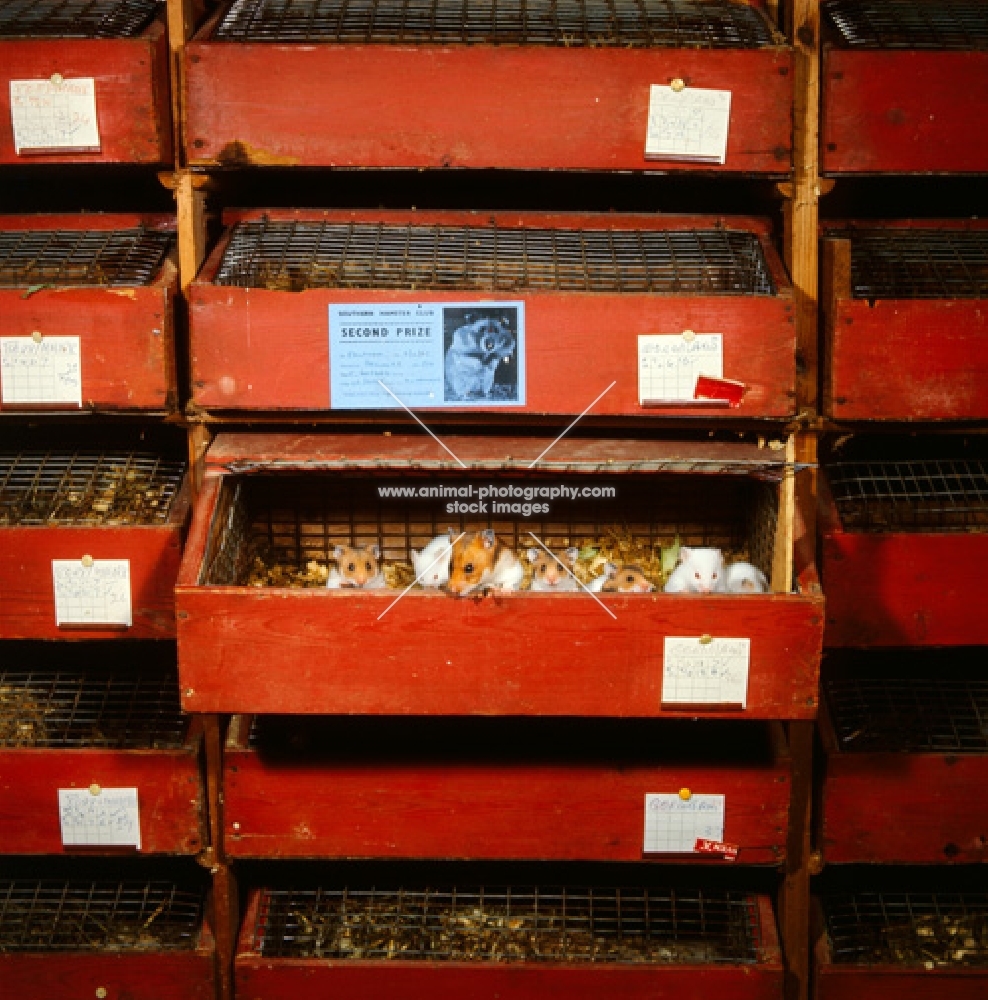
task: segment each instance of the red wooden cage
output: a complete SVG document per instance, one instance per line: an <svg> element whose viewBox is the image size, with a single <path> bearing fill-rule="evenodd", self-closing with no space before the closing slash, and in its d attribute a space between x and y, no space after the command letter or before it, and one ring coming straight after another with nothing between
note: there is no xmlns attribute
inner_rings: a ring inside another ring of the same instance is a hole
<svg viewBox="0 0 988 1000"><path fill-rule="evenodd" d="M785 858L791 764L780 724L718 723L702 728L691 722L535 720L303 719L236 716L230 729L224 759L224 842L229 857L375 857L561 860L722 860L705 854L645 854L643 835L646 794L690 792L725 795L724 842L738 847L737 862L775 865Z"/></svg>
<svg viewBox="0 0 988 1000"><path fill-rule="evenodd" d="M888 223L850 223L826 226L822 252L824 295L825 378L824 408L836 420L983 420L988 414L988 393L983 375L988 368L988 224L978 221L923 220Z"/></svg>
<svg viewBox="0 0 988 1000"><path fill-rule="evenodd" d="M724 0L647 2L622 9L591 0L567 6L536 0L521 6L437 1L422 4L329 2L285 5L265 0L235 0L210 19L185 49L185 143L191 163L198 166L276 165L413 168L442 167L606 170L710 170L783 175L791 170L792 53L758 6ZM730 91L730 116L725 160L721 163L645 158L651 87L672 85Z"/></svg>
<svg viewBox="0 0 988 1000"><path fill-rule="evenodd" d="M124 163L163 164L171 162L173 148L169 80L169 52L164 13L156 0L96 0L82 5L66 0L36 0L32 3L8 3L0 13L0 164L29 163ZM12 95L11 83L31 82L31 93ZM95 132L80 132L78 122L91 122L95 106ZM63 112L72 115L72 129L58 128Z"/></svg>
<svg viewBox="0 0 988 1000"><path fill-rule="evenodd" d="M200 774L201 723L181 713L173 645L135 648L134 644L94 643L82 648L10 642L0 672L0 837L6 852L24 855L71 853L80 849L64 846L59 824L58 789L137 787L142 854L197 854L204 843L204 797Z"/></svg>
<svg viewBox="0 0 988 1000"><path fill-rule="evenodd" d="M174 217L118 215L0 216L0 356L4 361L3 382L0 386L0 410L133 410L172 411L178 406L173 316L178 280L174 249ZM45 354L56 345L67 349L71 370ZM29 372L36 377L30 385L26 380Z"/></svg>
<svg viewBox="0 0 988 1000"><path fill-rule="evenodd" d="M425 436L384 435L222 435L213 443L176 590L181 687L186 710L273 713L425 715L472 714L635 716L722 714L765 719L815 717L823 602L811 563L792 567L792 470L782 452L745 444L589 439L561 439L533 473L529 467L552 443L538 438L449 437L442 446ZM531 545L529 531L551 547L600 543L616 532L647 551L674 539L742 551L772 577L773 594L607 594L606 605L586 593L550 594L524 592L460 598L435 590L327 590L320 578L304 580L310 561L326 566L336 545L379 544L385 563L397 563L451 525L458 532L490 527L515 549ZM725 697L731 704L712 706L701 692L663 693L664 640L666 636L742 638L751 642L747 696ZM379 485L437 485L459 489L544 487L566 479L574 490L614 489L617 498L559 501L546 513L501 513L492 500L486 512L449 514L448 502L382 496ZM269 576L267 567L280 568L297 582Z"/></svg>
<svg viewBox="0 0 988 1000"><path fill-rule="evenodd" d="M980 98L988 89L988 10L984 3L967 0L824 0L822 7L825 23L821 85L821 171L827 174L922 173L935 172L976 173L984 170L988 146L983 130L973 126L980 117Z"/></svg>
<svg viewBox="0 0 988 1000"><path fill-rule="evenodd" d="M236 958L237 992L262 1000L286 996L358 996L373 1000L400 995L430 996L440 1000L499 997L507 1000L562 995L580 1000L609 997L698 999L720 994L741 1000L781 998L783 973L772 905L766 897L718 890L556 886L415 886L388 887L336 886L253 890L249 897Z"/></svg>
<svg viewBox="0 0 988 1000"><path fill-rule="evenodd" d="M344 355L331 362L331 306L445 304L491 306L492 298L521 309L511 367L500 370L523 375L525 389L503 399L497 395L501 377L467 403L444 408L516 413L578 415L593 402L593 416L679 415L785 417L794 413L795 341L791 287L763 220L740 218L522 213L245 211L226 214L231 225L190 290L193 401L202 408L224 410L299 409L316 411L355 405L342 391L341 380L353 378ZM737 392L714 389L707 393L639 380L640 336L719 334L722 369L707 372L731 381ZM456 342L438 342L438 330L428 342L440 364ZM400 406L371 380L376 408ZM414 406L432 406L425 396Z"/></svg>

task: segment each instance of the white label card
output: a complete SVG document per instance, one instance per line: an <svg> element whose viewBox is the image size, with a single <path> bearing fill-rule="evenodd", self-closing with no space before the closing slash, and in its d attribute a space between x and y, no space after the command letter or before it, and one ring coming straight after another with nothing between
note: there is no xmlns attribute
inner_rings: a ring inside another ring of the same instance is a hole
<svg viewBox="0 0 988 1000"><path fill-rule="evenodd" d="M725 796L721 794L693 794L685 800L675 793L645 794L645 809L644 853L693 853L698 839L723 841L725 809Z"/></svg>
<svg viewBox="0 0 988 1000"><path fill-rule="evenodd" d="M58 789L59 813L63 846L132 846L141 849L141 836L138 803L138 788L100 788L96 795L89 789Z"/></svg>
<svg viewBox="0 0 988 1000"><path fill-rule="evenodd" d="M10 80L11 119L16 154L67 151L100 151L100 139L96 109L94 77L72 79Z"/></svg>
<svg viewBox="0 0 988 1000"><path fill-rule="evenodd" d="M132 623L132 610L129 560L92 560L88 566L80 560L52 560L52 567L56 620L56 625L90 626L111 625L131 627Z"/></svg>
<svg viewBox="0 0 988 1000"><path fill-rule="evenodd" d="M59 336L45 337L39 341L27 336L17 337L0 337L0 398L7 404L69 404L82 407L82 394L80 340L79 336Z"/></svg>
<svg viewBox="0 0 988 1000"><path fill-rule="evenodd" d="M730 116L731 92L686 86L677 91L668 86L652 85L650 91L645 153L647 159L670 159L721 164L725 163Z"/></svg>
<svg viewBox="0 0 988 1000"><path fill-rule="evenodd" d="M699 637L666 637L664 641L664 655L662 689L662 704L700 705L705 704L736 705L746 709L750 654L750 638L713 638L706 641Z"/></svg>
<svg viewBox="0 0 988 1000"><path fill-rule="evenodd" d="M694 334L690 337L680 335L639 335L638 341L639 404L674 401L694 402L697 379L701 375L719 379L723 377L723 334Z"/></svg>

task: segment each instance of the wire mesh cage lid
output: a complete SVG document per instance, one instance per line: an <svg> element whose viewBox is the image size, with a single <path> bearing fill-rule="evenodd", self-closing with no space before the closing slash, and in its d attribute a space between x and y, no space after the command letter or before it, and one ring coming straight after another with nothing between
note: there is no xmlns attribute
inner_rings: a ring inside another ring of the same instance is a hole
<svg viewBox="0 0 988 1000"><path fill-rule="evenodd" d="M758 48L777 43L770 22L753 6L729 0L513 0L495 4L484 0L365 0L355 3L344 0L235 0L214 32L215 39L286 42L485 44L541 45L575 47L637 47Z"/></svg>
<svg viewBox="0 0 988 1000"><path fill-rule="evenodd" d="M0 37L110 38L131 37L139 33L153 17L158 7L158 0L0 0Z"/></svg>
<svg viewBox="0 0 988 1000"><path fill-rule="evenodd" d="M928 49L971 50L988 48L988 3L982 0L835 0L824 0L823 11L836 28L843 44L849 47L867 49Z"/></svg>
<svg viewBox="0 0 988 1000"><path fill-rule="evenodd" d="M988 966L988 895L982 893L904 892L863 892L832 894L822 897L822 903L833 962L843 964L893 964L928 968Z"/></svg>
<svg viewBox="0 0 988 1000"><path fill-rule="evenodd" d="M141 226L127 229L104 230L94 229L30 229L26 230L0 229L0 287L63 286L148 286L155 278L175 239L173 235L164 231Z"/></svg>
<svg viewBox="0 0 988 1000"><path fill-rule="evenodd" d="M843 526L852 530L886 531L898 529L948 531L988 530L988 463L979 459L945 459L905 461L850 461L827 464L828 479Z"/></svg>
<svg viewBox="0 0 988 1000"><path fill-rule="evenodd" d="M524 289L587 292L623 292L712 295L736 294L773 295L776 290L757 234L723 228L676 230L553 229L486 226L463 226L313 221L274 221L267 218L235 224L215 279L216 284L294 291L310 288L390 288L416 290L476 290L505 292Z"/></svg>
<svg viewBox="0 0 988 1000"><path fill-rule="evenodd" d="M549 886L450 886L405 888L332 888L264 890L254 933L254 949L266 957L297 957L341 959L635 963L756 963L761 934L756 899L742 893L628 888Z"/></svg>
<svg viewBox="0 0 988 1000"><path fill-rule="evenodd" d="M155 454L134 451L110 452L76 450L64 452L50 451L0 452L0 526L162 524L167 522L184 477L185 463Z"/></svg>
<svg viewBox="0 0 988 1000"><path fill-rule="evenodd" d="M828 706L840 750L847 752L885 752L988 753L988 680L889 676L872 677L851 676L827 679L824 685Z"/></svg>
<svg viewBox="0 0 988 1000"><path fill-rule="evenodd" d="M181 747L189 727L189 717L181 712L177 671L152 671L133 666L118 671L73 669L59 670L0 670L0 747L32 747L140 749L163 749Z"/></svg>
<svg viewBox="0 0 988 1000"><path fill-rule="evenodd" d="M203 891L165 881L53 880L13 879L0 881L0 952L151 951L189 950L196 947L204 904Z"/></svg>
<svg viewBox="0 0 988 1000"><path fill-rule="evenodd" d="M988 298L988 230L915 229L877 228L850 231L852 293L855 298L874 299L909 298Z"/></svg>

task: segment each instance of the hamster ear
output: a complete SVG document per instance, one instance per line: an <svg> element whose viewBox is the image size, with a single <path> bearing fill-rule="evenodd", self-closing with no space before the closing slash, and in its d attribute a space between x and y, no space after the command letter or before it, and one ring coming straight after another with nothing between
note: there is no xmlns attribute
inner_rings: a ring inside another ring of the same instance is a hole
<svg viewBox="0 0 988 1000"><path fill-rule="evenodd" d="M375 560L380 559L381 551L379 546L376 542L365 547L366 550L371 552Z"/></svg>
<svg viewBox="0 0 988 1000"><path fill-rule="evenodd" d="M575 565L579 556L579 549L576 547L569 547L565 549L564 554L570 565Z"/></svg>
<svg viewBox="0 0 988 1000"><path fill-rule="evenodd" d="M454 527L450 526L447 533L450 541L452 542L455 537L456 537L456 533Z"/></svg>
<svg viewBox="0 0 988 1000"><path fill-rule="evenodd" d="M339 545L335 545L333 552L333 556L335 559L339 559L342 557L346 550L345 546Z"/></svg>
<svg viewBox="0 0 988 1000"><path fill-rule="evenodd" d="M681 546L679 552L679 560L678 560L680 564L685 563L692 555L692 551L689 547Z"/></svg>
<svg viewBox="0 0 988 1000"><path fill-rule="evenodd" d="M496 536L493 529L486 529L481 532L481 539L482 543L485 548L494 548L496 541Z"/></svg>
<svg viewBox="0 0 988 1000"><path fill-rule="evenodd" d="M531 547L527 549L527 558L531 563L535 563L538 559L540 554L540 550L535 547Z"/></svg>
<svg viewBox="0 0 988 1000"><path fill-rule="evenodd" d="M608 579L612 579L616 576L618 569L616 565L610 562L606 562L604 568L604 573Z"/></svg>
<svg viewBox="0 0 988 1000"><path fill-rule="evenodd" d="M413 565L417 564L421 554L420 550L410 550L410 557Z"/></svg>

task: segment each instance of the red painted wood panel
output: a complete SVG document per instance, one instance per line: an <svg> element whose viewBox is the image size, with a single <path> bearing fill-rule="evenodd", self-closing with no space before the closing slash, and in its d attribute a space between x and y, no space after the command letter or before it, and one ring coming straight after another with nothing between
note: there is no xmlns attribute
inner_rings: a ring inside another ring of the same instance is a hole
<svg viewBox="0 0 988 1000"><path fill-rule="evenodd" d="M888 966L864 967L849 966L845 967L829 966L818 970L816 1000L942 1000L983 1000L988 993L988 972L982 969L932 970Z"/></svg>
<svg viewBox="0 0 988 1000"><path fill-rule="evenodd" d="M627 49L578 47L224 43L208 41L210 26L185 48L186 117L185 142L191 165L295 165L361 167L447 167L541 169L738 171L779 175L789 173L791 161L792 52L787 48L753 50ZM649 85L666 84L678 77L693 86L733 91L726 161L724 166L644 159Z"/></svg>
<svg viewBox="0 0 988 1000"><path fill-rule="evenodd" d="M554 764L509 762L484 764L426 763L416 760L274 761L242 746L226 750L224 779L224 847L230 857L384 857L642 860L645 793L691 791L726 794L725 841L741 846L738 862L774 865L784 859L788 815L790 766L788 759L760 765L660 762L646 765L580 761ZM684 860L683 856L646 856L658 860Z"/></svg>
<svg viewBox="0 0 988 1000"><path fill-rule="evenodd" d="M62 846L58 809L58 788L87 787L94 782L104 787L138 787L142 853L195 854L202 848L204 839L204 801L199 775L198 738L190 740L183 749L145 751L61 748L10 748L0 750L0 840L5 852L19 854L53 854L74 853Z"/></svg>
<svg viewBox="0 0 988 1000"><path fill-rule="evenodd" d="M988 559L988 533L848 533L825 531L823 538L821 571L827 600L824 642L827 646L869 647L977 645L988 644L988 618L984 610L982 568Z"/></svg>
<svg viewBox="0 0 988 1000"><path fill-rule="evenodd" d="M827 173L980 172L988 170L988 135L976 124L980 119L978 97L988 92L988 53L969 51L852 51L826 45L823 54L821 140L821 171Z"/></svg>
<svg viewBox="0 0 988 1000"><path fill-rule="evenodd" d="M168 44L164 19L162 15L135 38L105 39L0 39L0 163L169 163L172 156L172 131L170 113ZM72 152L17 155L14 150L10 105L10 80L47 79L57 72L65 78L94 77L101 150L97 152Z"/></svg>
<svg viewBox="0 0 988 1000"><path fill-rule="evenodd" d="M0 289L0 337L30 336L34 331L53 336L78 336L80 340L83 409L173 410L177 404L174 333L174 302L178 292L177 267L168 258L151 285L109 288L64 286L49 287L27 294L24 288ZM103 230L144 224L157 227L168 224L163 216L48 216L0 216L0 230L53 229ZM7 404L0 398L0 410L41 409Z"/></svg>
<svg viewBox="0 0 988 1000"><path fill-rule="evenodd" d="M204 946L195 952L171 952L124 954L112 952L70 953L0 954L0 982L3 996L20 1000L52 1000L56 998L90 998L103 995L108 1000L214 1000L213 946L210 940L208 951ZM96 991L106 989L105 995Z"/></svg>
<svg viewBox="0 0 988 1000"><path fill-rule="evenodd" d="M173 587L178 573L189 510L189 489L187 481L174 501L168 524L158 526L98 527L64 526L0 526L0 638L71 639L131 638L175 638L174 597ZM129 628L56 627L51 563L52 559L78 559L87 554L96 559L130 559L133 626Z"/></svg>

